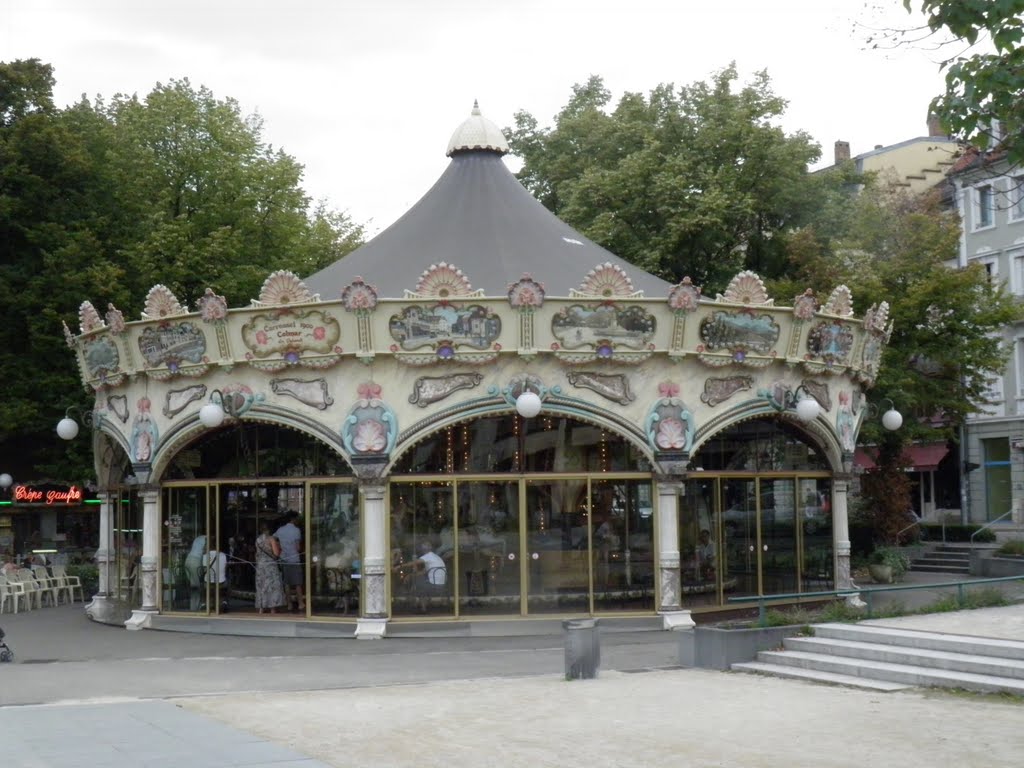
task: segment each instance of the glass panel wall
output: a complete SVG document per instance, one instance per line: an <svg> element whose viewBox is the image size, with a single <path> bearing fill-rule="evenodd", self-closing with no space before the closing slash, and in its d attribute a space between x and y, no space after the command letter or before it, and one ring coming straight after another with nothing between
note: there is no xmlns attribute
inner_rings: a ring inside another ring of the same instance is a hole
<svg viewBox="0 0 1024 768"><path fill-rule="evenodd" d="M310 519L309 524L310 557L311 609L313 614L333 616L344 615L357 616L360 602L362 537L357 487L353 484L311 485Z"/></svg>
<svg viewBox="0 0 1024 768"><path fill-rule="evenodd" d="M225 483L215 487L218 504L217 526L212 537L212 544L203 559L207 569L206 578L216 593L212 598L219 611L251 613L257 610L256 594L257 540L262 533L275 534L287 521L288 513L294 511L300 515L304 513L305 484L292 482L264 482L254 483ZM299 572L305 573L305 552L303 547L299 555ZM302 517L296 525L303 531ZM303 584L297 585L304 590L304 576Z"/></svg>
<svg viewBox="0 0 1024 768"><path fill-rule="evenodd" d="M427 481L412 483L391 483L390 495L391 600L392 616L453 616L458 583L451 575L458 572L457 554L459 545L458 530L453 494L455 485L449 481ZM445 556L438 554L438 550L444 551Z"/></svg>
<svg viewBox="0 0 1024 768"><path fill-rule="evenodd" d="M398 459L393 475L420 473L481 474L504 472L570 472L649 471L649 465L644 458L630 443L601 428L566 418L549 416L525 420L513 414L483 418L451 426L429 436Z"/></svg>
<svg viewBox="0 0 1024 768"><path fill-rule="evenodd" d="M162 506L163 516L162 599L161 610L175 612L206 612L209 604L206 571L203 562L207 549L209 527L207 487L177 487L164 489Z"/></svg>

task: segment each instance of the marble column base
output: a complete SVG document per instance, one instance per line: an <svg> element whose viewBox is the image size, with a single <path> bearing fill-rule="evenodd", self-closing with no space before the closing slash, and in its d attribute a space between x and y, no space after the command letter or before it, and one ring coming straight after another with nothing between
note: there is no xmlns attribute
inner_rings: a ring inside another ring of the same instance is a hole
<svg viewBox="0 0 1024 768"><path fill-rule="evenodd" d="M357 622L354 635L356 639L365 640L374 640L383 639L386 635L387 619L383 618L371 618L361 617Z"/></svg>
<svg viewBox="0 0 1024 768"><path fill-rule="evenodd" d="M153 615L157 615L158 611L153 611L134 609L129 619L124 622L126 629L131 630L139 630L148 628L151 624L151 619Z"/></svg>
<svg viewBox="0 0 1024 768"><path fill-rule="evenodd" d="M663 629L668 631L677 630L690 629L694 627L695 623L692 619L691 610L660 611L663 621Z"/></svg>
<svg viewBox="0 0 1024 768"><path fill-rule="evenodd" d="M85 613L91 620L108 625L122 625L125 619L124 605L106 595L96 595L84 608Z"/></svg>

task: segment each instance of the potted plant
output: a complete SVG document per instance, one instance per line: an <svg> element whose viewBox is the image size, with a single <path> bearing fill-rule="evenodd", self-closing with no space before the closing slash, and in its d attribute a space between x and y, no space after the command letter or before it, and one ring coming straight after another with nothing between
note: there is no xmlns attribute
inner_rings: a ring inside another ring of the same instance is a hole
<svg viewBox="0 0 1024 768"><path fill-rule="evenodd" d="M900 581L909 567L909 559L903 551L896 547L882 546L875 549L870 555L868 561L868 570L874 582L886 584Z"/></svg>

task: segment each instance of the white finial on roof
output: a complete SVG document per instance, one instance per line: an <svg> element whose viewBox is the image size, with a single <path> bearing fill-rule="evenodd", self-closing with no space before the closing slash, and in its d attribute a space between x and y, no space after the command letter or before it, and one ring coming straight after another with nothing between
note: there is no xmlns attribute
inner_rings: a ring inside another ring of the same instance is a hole
<svg viewBox="0 0 1024 768"><path fill-rule="evenodd" d="M475 99L471 115L454 132L448 145L446 156L451 156L460 152L479 150L490 150L502 155L509 153L509 146L501 130L492 122L481 115L478 103Z"/></svg>

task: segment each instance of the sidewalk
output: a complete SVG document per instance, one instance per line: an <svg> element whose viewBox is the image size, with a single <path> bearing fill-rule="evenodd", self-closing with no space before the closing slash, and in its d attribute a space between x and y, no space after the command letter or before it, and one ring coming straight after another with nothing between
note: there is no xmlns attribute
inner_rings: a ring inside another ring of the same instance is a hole
<svg viewBox="0 0 1024 768"><path fill-rule="evenodd" d="M4 733L4 765L26 768L180 766L221 768L359 766L474 768L495 763L504 766L701 766L731 768L775 766L856 767L872 764L929 768L937 764L1008 765L1018 761L1024 742L1020 726L1024 703L920 689L884 694L755 676L675 668L675 636L664 631L602 636L602 667L597 680L565 682L561 637L394 639L376 642L235 637L127 631L93 624L75 606L0 617L21 663L0 667L0 732ZM872 621L943 632L1024 639L1024 605ZM949 579L916 573L913 580L928 584Z"/></svg>

